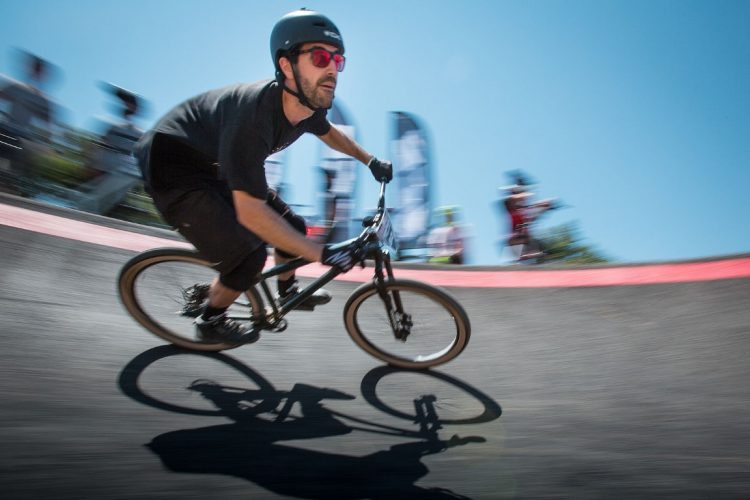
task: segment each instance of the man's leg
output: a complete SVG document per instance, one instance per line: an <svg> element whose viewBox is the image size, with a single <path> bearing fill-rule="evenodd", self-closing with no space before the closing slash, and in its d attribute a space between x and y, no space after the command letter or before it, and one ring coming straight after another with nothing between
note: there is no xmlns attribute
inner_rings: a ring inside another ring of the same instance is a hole
<svg viewBox="0 0 750 500"><path fill-rule="evenodd" d="M529 236L528 235L526 243L523 246L521 254L520 260L526 260L537 259L543 255L540 243L535 239Z"/></svg>
<svg viewBox="0 0 750 500"><path fill-rule="evenodd" d="M208 297L208 306L219 309L226 309L240 296L242 292L231 289L221 283L219 277L216 277L211 284Z"/></svg>
<svg viewBox="0 0 750 500"><path fill-rule="evenodd" d="M264 242L240 223L237 218L230 190L225 183L218 181L208 173L212 168L212 159L193 149L178 140L162 134L156 134L151 144L148 165L141 164L141 168L148 173L146 188L164 219L198 250L202 257L210 262L219 275L211 284L199 283L190 292L184 309L192 315L199 314L196 323L200 331L211 328L205 324L216 318L216 330L231 336L242 331L242 325L226 318L224 312L240 294L251 286L265 263L266 253Z"/></svg>
<svg viewBox="0 0 750 500"><path fill-rule="evenodd" d="M213 280L208 291L208 298L201 315L195 321L198 332L198 337L210 341L241 341L247 343L256 341L260 337L258 332L227 317L226 311L243 292L251 287L256 277L262 269L266 256L265 244L261 246L243 260L234 270L220 272L219 276Z"/></svg>
<svg viewBox="0 0 750 500"><path fill-rule="evenodd" d="M272 209L278 213L296 230L305 235L307 229L305 221L302 217L293 212L291 208L273 191L269 190L267 199L267 203ZM297 293L298 287L295 270L279 274L277 284L280 299L283 302L287 301ZM325 289L319 289L300 306L298 309L311 310L317 305L325 304L331 300L331 295ZM274 254L274 258L277 265L285 263L297 257L280 249L275 249Z"/></svg>
<svg viewBox="0 0 750 500"><path fill-rule="evenodd" d="M200 317L201 321L210 322L217 318L221 317L240 295L254 284L257 276L262 270L266 257L265 244L260 247L250 254L233 269L221 271L219 276L213 280L208 291L208 297L206 305Z"/></svg>
<svg viewBox="0 0 750 500"><path fill-rule="evenodd" d="M524 249L528 241L526 236L520 233L514 233L508 240L508 246L513 256L514 260L521 261L524 253Z"/></svg>
<svg viewBox="0 0 750 500"><path fill-rule="evenodd" d="M196 294L194 307L203 309L196 321L199 338L218 341L252 341L253 330L228 318L225 313L227 309L241 293L250 288L263 268L267 255L265 244L237 220L233 204L226 192L209 187L205 189L192 189L182 192L175 190L164 192L156 191L152 193L155 203L167 221L198 250L202 257L208 260L220 274L210 285L206 302L205 292Z"/></svg>

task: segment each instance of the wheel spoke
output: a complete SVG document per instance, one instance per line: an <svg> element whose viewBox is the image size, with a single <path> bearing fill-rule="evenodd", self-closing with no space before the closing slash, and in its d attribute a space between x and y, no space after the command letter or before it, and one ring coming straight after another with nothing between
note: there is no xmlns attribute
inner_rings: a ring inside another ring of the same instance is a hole
<svg viewBox="0 0 750 500"><path fill-rule="evenodd" d="M197 340L194 322L201 306L201 300L196 301L196 307L186 307L186 303L196 285L209 284L216 277L216 272L203 260L196 255L188 252L157 250L143 254L137 257L127 264L120 276L120 290L123 301L135 319L153 333L173 343L187 348L201 350L220 350L236 347L236 345L217 343L207 343ZM250 322L256 311L264 311L259 297L249 293L229 308L228 315L235 320Z"/></svg>

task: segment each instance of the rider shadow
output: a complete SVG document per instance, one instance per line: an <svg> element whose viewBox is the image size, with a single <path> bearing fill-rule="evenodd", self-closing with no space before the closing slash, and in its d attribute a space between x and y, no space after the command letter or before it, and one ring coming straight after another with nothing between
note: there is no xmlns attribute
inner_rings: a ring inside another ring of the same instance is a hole
<svg viewBox="0 0 750 500"><path fill-rule="evenodd" d="M277 391L267 384L254 391L223 386L207 380L197 380L188 388L198 393L213 404L219 415L231 418L234 423L165 433L155 437L146 447L159 456L166 468L176 472L228 475L243 478L278 494L302 498L320 499L341 498L467 498L445 489L416 487L415 482L429 473L429 469L421 462L422 457L445 451L452 447L473 442L485 442L483 437L440 439L437 434L440 424L436 421L430 422L430 395L424 403L426 420L420 422L420 432L400 431L394 428L352 419L369 426L375 425L379 430L349 425L322 404L325 399L352 400L354 396L335 390L297 383L291 391ZM363 430L390 435L415 436L418 440L395 445L365 456L357 456L317 451L279 444L284 441L331 437L348 434L355 430ZM139 373L132 373L131 361L131 373L120 380L124 393L131 395ZM237 361L224 355L207 354L215 359L237 365ZM243 371L251 371L256 382L260 376L245 366ZM299 406L299 414L291 415L294 405Z"/></svg>

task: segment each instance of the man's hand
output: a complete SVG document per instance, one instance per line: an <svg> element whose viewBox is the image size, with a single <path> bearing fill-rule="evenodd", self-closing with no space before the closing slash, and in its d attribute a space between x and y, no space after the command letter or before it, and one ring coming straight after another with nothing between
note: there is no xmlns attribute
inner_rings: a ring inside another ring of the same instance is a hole
<svg viewBox="0 0 750 500"><path fill-rule="evenodd" d="M373 156L370 160L367 165L370 170L377 181L379 182L383 181L388 182L392 181L393 173L392 163L386 160L382 161Z"/></svg>
<svg viewBox="0 0 750 500"><path fill-rule="evenodd" d="M351 240L336 244L330 244L325 246L322 253L321 262L325 265L336 267L343 272L348 272L358 261L359 246Z"/></svg>

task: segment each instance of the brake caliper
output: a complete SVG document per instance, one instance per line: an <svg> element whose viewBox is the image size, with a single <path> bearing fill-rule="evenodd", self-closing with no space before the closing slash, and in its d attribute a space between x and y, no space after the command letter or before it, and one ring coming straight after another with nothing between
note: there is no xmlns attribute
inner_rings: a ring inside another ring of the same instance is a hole
<svg viewBox="0 0 750 500"><path fill-rule="evenodd" d="M399 313L394 311L393 316L394 314L393 323L396 329L394 329L396 338L400 340L405 342L407 338L410 334L413 323L411 320L411 315L404 313Z"/></svg>

